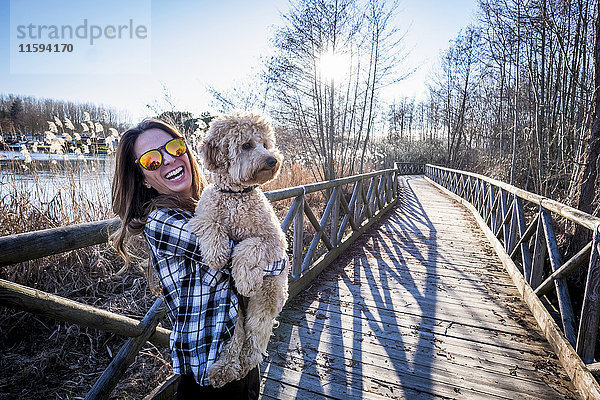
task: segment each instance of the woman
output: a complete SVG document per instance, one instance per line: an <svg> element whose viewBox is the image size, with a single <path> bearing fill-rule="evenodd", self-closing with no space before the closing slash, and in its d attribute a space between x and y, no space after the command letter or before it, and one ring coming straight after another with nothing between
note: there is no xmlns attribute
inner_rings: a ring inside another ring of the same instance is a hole
<svg viewBox="0 0 600 400"><path fill-rule="evenodd" d="M240 303L227 267L216 272L204 264L199 250L198 239L185 228L206 183L197 162L179 132L173 127L159 120L145 120L123 134L116 151L116 165L112 191L112 208L122 221L122 226L112 237L114 245L128 263L130 258L126 244L131 235L143 234L150 250L151 266L146 272L151 288L154 274L158 275L167 308L167 314L173 325L170 343L174 373L181 374L177 399L199 398L214 398L250 399L259 398L259 374L257 366L245 377L219 388L212 387L208 381L208 370L217 358L225 342L232 337ZM282 260L265 268L265 274L277 275L282 271L287 260Z"/></svg>

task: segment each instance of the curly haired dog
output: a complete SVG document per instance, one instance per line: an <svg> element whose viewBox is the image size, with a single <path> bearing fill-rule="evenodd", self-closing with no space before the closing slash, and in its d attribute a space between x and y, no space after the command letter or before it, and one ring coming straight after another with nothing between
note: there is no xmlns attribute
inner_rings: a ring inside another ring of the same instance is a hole
<svg viewBox="0 0 600 400"><path fill-rule="evenodd" d="M203 161L214 182L203 191L194 216L190 222L190 228L198 236L204 261L212 268L219 269L225 267L230 255L229 239L240 242L234 248L232 255L232 276L239 294L248 298L245 319L240 309L232 339L224 347L219 358L209 369L209 380L213 386L220 387L229 382L241 378L262 361L275 320L288 296L288 267L277 276L263 276L263 269L270 263L286 258L287 241L271 205L257 185L276 179L283 157L275 147L275 139L269 121L262 116L254 114L237 114L223 117L213 121L201 146Z"/></svg>

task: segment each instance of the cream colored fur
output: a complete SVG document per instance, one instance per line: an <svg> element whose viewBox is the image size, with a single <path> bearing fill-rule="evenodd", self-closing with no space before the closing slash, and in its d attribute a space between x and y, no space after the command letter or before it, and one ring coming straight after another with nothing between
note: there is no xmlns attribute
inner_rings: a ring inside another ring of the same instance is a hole
<svg viewBox="0 0 600 400"><path fill-rule="evenodd" d="M240 294L249 298L246 317L239 313L233 338L226 344L218 359L209 370L209 380L213 386L218 387L244 376L262 361L275 320L287 298L288 292L288 267L280 275L263 277L263 270L268 264L286 257L287 242L279 222L270 203L259 188L246 193L226 193L222 190L240 191L251 186L263 184L275 178L279 172L282 156L275 147L275 140L269 121L262 116L253 114L237 114L220 118L212 122L201 148L204 164L214 182L203 191L194 216L190 222L190 228L198 236L204 261L212 268L219 269L224 267L230 256L229 238L239 242L232 252L232 276Z"/></svg>

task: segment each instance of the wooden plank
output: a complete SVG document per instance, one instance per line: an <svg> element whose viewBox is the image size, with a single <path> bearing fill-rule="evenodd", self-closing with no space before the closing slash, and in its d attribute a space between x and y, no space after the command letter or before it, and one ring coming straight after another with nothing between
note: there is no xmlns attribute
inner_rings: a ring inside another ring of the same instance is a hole
<svg viewBox="0 0 600 400"><path fill-rule="evenodd" d="M389 174L387 175L386 188L386 203L388 203L392 201L393 200L395 191L394 190L394 178L393 174Z"/></svg>
<svg viewBox="0 0 600 400"><path fill-rule="evenodd" d="M485 210L486 201L488 197L487 191L489 186L485 181L480 180L481 188L481 194L479 202L479 209L481 213L481 215L484 215L486 211Z"/></svg>
<svg viewBox="0 0 600 400"><path fill-rule="evenodd" d="M600 234L598 226L594 231L591 249L591 253L586 281L586 285L583 302L576 346L577 352L585 363L593 363L600 318L600 247Z"/></svg>
<svg viewBox="0 0 600 400"><path fill-rule="evenodd" d="M518 295L511 290L515 286L501 285L494 283L488 283L478 284L477 280L473 279L446 279L435 280L435 284L426 285L420 289L424 296L435 296L438 291L443 293L445 299L453 299L469 301L476 301L478 304L486 301L498 301L506 303L510 303ZM408 279L421 279L425 282L432 282L431 275L426 275L422 273L418 273L406 278ZM387 284L381 284L381 290L389 290L392 294L401 290L401 288ZM336 277L326 273L323 278L336 279Z"/></svg>
<svg viewBox="0 0 600 400"><path fill-rule="evenodd" d="M427 303L422 300L418 302L414 299L407 303L399 299L399 304L386 306L372 300L358 298L350 296L349 301L347 295L336 295L332 293L331 300L323 298L320 300L335 319L339 319L338 314L352 314L358 312L367 312L372 322L388 327L401 326L407 327L420 322L428 326L438 323L442 325L451 323L458 333L464 334L466 339L473 334L477 335L477 341L488 340L502 340L510 344L517 336L527 337L531 333L518 322L511 320L505 309L503 313L496 310L490 311L487 316L479 310L463 307L463 313L460 312L460 308L447 303L432 301ZM328 318L328 314L321 314L318 304L306 305L308 311L323 316ZM338 302L339 304L330 304L330 302Z"/></svg>
<svg viewBox="0 0 600 400"><path fill-rule="evenodd" d="M365 398L377 400L393 399L411 399L422 400L429 399L433 400L445 398L425 391L416 390L409 387L402 387L397 379L392 385L375 377L365 377L358 380L348 373L343 374L337 373L333 376L327 367L319 367L318 372L313 369L307 370L301 370L295 365L289 365L281 361L269 363L264 373L262 394L275 399L337 399L344 400L356 398Z"/></svg>
<svg viewBox="0 0 600 400"><path fill-rule="evenodd" d="M510 246L510 239L511 223L514 218L513 207L514 209L514 198L509 205L503 210L504 216L502 223L504 234L503 239L505 247L508 250ZM505 199L505 206L507 203Z"/></svg>
<svg viewBox="0 0 600 400"><path fill-rule="evenodd" d="M407 255L405 263L394 264L380 263L384 272L379 274L375 272L367 279L379 279L377 287L387 290L394 290L401 287L403 280L410 280L428 283L422 289L425 293L438 287L443 291L451 291L445 295L452 297L455 291L458 296L481 295L484 290L491 294L505 297L518 295L514 290L514 286L502 271L498 271L496 276L490 272L482 273L480 268L472 267L466 268L456 264L448 264L440 265L439 268L431 269L424 265L416 258L410 259ZM397 270L389 274L388 268L393 268ZM331 279L338 278L327 273L327 277ZM352 280L360 278L362 276L354 276ZM495 264L492 271L497 271ZM415 264L416 260L420 264Z"/></svg>
<svg viewBox="0 0 600 400"><path fill-rule="evenodd" d="M357 226L360 226L362 223L361 213L362 209L362 203L361 205L363 189L362 180L357 182L355 187L355 191L351 200L350 205L353 210L354 214L354 219ZM397 197L402 196L400 191L398 188L397 193ZM355 200L353 205L352 200Z"/></svg>
<svg viewBox="0 0 600 400"><path fill-rule="evenodd" d="M489 285L482 285L475 287L470 291L460 291L455 295L446 292L442 289L424 292L422 297L415 297L405 293L405 289L402 285L391 282L378 286L378 291L390 293L390 299L383 304L375 302L371 297L376 289L370 286L352 285L346 282L342 283L335 281L333 282L325 282L319 285L324 291L334 294L337 301L352 301L350 305L344 303L339 305L349 307L353 304L360 308L371 308L385 313L388 309L393 308L401 312L416 313L418 307L436 310L436 316L440 316L455 313L465 318L470 314L475 314L473 325L485 321L489 321L493 329L498 328L493 325L498 324L503 314L506 314L506 303L511 303L518 294L517 292L503 296L482 295L481 292L486 291ZM427 287L434 286L423 280L419 289L423 290ZM522 324L522 319L517 323L511 323L510 326L514 326L521 330ZM361 279L367 279L371 276L360 276ZM326 274L322 277L331 278L330 274ZM495 286L491 282L489 286ZM415 281L420 277L416 276ZM439 283L435 282L435 287Z"/></svg>
<svg viewBox="0 0 600 400"><path fill-rule="evenodd" d="M501 218L499 218L499 225L495 230L497 238L502 232L503 236L503 243L508 250L508 227L506 226L509 220L512 216L509 212L512 208L512 202L509 208L507 204L506 194L504 190L500 189L500 198L499 213Z"/></svg>
<svg viewBox="0 0 600 400"><path fill-rule="evenodd" d="M299 354L297 349L282 348L273 359L272 363L283 366L300 365L304 364L303 373L314 371L315 375L325 374L339 382L348 377L350 371L352 378L363 381L375 377L386 385L412 389L441 396L453 393L456 388L467 391L473 396L512 399L516 391L520 397L535 400L557 393L539 382L513 377L483 370L460 366L456 364L448 365L436 365L436 361L424 357L417 359L409 364L399 359L391 359L386 356L379 356L362 352L357 356L343 353L344 347L338 346L329 347L328 351L335 354L320 352L313 346L304 344ZM311 361L310 367L306 368L306 363L304 357ZM336 347L343 351L335 351ZM468 380L463 376L469 376Z"/></svg>
<svg viewBox="0 0 600 400"><path fill-rule="evenodd" d="M390 326L370 321L369 313L332 315L331 321L336 323L331 325L325 317L325 310L315 313L311 311L304 316L298 311L291 310L280 317L280 329L276 330L272 346L279 342L289 342L289 329L305 344L310 338L317 337L325 344L332 345L361 338L361 352L364 344L372 344L370 351L383 355L387 353L391 357L404 358L407 362L421 356L423 352L442 351L452 357L442 356L446 362L456 356L463 356L471 359L473 363L483 367L488 362L508 366L521 365L531 371L535 371L535 364L542 359L547 360L550 352L541 335L533 335L528 344L515 347L510 344L516 340L509 335L494 335L501 338L503 342L498 342L492 337L480 336L481 332L489 332L475 327L468 327L457 322L447 323L435 323L431 326L427 321L411 320L398 320L399 325ZM422 349L421 352L413 353L417 349Z"/></svg>
<svg viewBox="0 0 600 400"><path fill-rule="evenodd" d="M392 184L393 196L391 197L394 197L398 195L398 179L399 173L396 167L396 172L394 172L392 180Z"/></svg>
<svg viewBox="0 0 600 400"><path fill-rule="evenodd" d="M361 366L353 369L353 377L376 376L380 379L390 383L396 381L398 375L405 374L428 377L432 386L443 385L455 385L459 382L463 383L463 387L469 387L480 392L506 398L513 398L515 391L521 395L537 396L542 398L556 393L544 383L539 372L534 372L533 362L528 373L524 370L518 374L512 371L519 370L520 362L514 362L508 366L503 366L501 370L496 369L486 361L461 358L466 364L457 361L456 357L435 346L423 347L419 353L414 347L404 345L404 350L386 350L379 344L364 340L355 344L357 335L340 337L340 331L326 326L324 331L311 334L307 331L302 331L302 338L297 335L294 327L288 325L282 341L275 341L270 348L271 360L288 364L306 364L306 360L342 372L348 370L347 366ZM402 339L396 348L401 348L404 343ZM490 382L494 382L493 388L488 387ZM410 387L409 381L404 385ZM439 340L445 340L442 335Z"/></svg>
<svg viewBox="0 0 600 400"><path fill-rule="evenodd" d="M427 267L431 269L436 267L437 265L448 270L453 269L457 271L462 268L468 269L479 268L481 275L492 275L496 270L492 267L489 272L486 267L482 268L478 262L484 262L487 260L485 256L474 257L470 257L470 250L465 250L464 252L458 251L451 251L445 252L441 251L433 252L427 252L427 247L413 244L412 246L408 245L403 249L402 255L412 260L421 261L417 266ZM427 254L430 258L423 258L423 254ZM510 279L505 280L510 286ZM417 254L407 253L410 251ZM435 259L437 256L438 260Z"/></svg>
<svg viewBox="0 0 600 400"><path fill-rule="evenodd" d="M391 274L398 279L414 277L414 279L420 279L441 284L445 284L463 286L464 289L472 290L481 287L485 283L489 282L500 287L513 287L509 279L504 274L497 276L494 275L495 268L491 271L485 271L480 266L470 265L466 265L458 261L456 263L444 262L437 262L434 260L423 260L411 255L407 254L403 257L406 263L395 264L393 268L397 268L397 274ZM383 268L388 266L381 262ZM470 275L473 271L477 274Z"/></svg>
<svg viewBox="0 0 600 400"><path fill-rule="evenodd" d="M142 331L137 320L113 313L68 299L7 281L0 279L0 305L34 313L59 320L109 332L129 337L135 337L140 335ZM169 342L170 330L159 327L149 340L154 344L168 348Z"/></svg>
<svg viewBox="0 0 600 400"><path fill-rule="evenodd" d="M454 199L460 202L471 211L481 228L489 239L513 280L521 295L529 307L549 342L575 386L584 399L600 399L600 386L584 363L564 336L559 328L532 289L524 279L513 262L487 226L477 211L467 202L452 194L443 187L430 180L429 181L434 185Z"/></svg>
<svg viewBox="0 0 600 400"><path fill-rule="evenodd" d="M482 189L483 191L482 185L482 181L479 179L475 179L475 196L471 201L475 206L481 213L481 207Z"/></svg>

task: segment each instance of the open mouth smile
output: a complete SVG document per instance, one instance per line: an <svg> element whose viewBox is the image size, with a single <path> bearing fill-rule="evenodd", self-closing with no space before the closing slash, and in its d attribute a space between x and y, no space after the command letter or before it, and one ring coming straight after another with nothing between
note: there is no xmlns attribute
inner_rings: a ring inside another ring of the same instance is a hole
<svg viewBox="0 0 600 400"><path fill-rule="evenodd" d="M168 180L173 180L178 178L183 175L184 169L181 165L180 167L179 167L165 175L165 178Z"/></svg>

